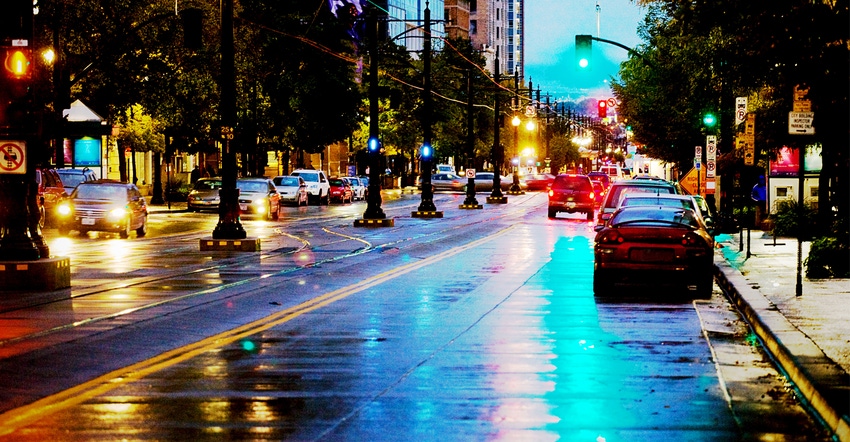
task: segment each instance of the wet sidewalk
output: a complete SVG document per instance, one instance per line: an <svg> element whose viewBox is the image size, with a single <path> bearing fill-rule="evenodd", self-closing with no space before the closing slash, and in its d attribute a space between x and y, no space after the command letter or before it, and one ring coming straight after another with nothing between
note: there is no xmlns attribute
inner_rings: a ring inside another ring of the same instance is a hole
<svg viewBox="0 0 850 442"><path fill-rule="evenodd" d="M719 235L716 240L722 247L717 249L715 262L718 269L718 284L730 295L774 359L798 389L800 393L820 415L841 441L850 441L850 329L850 279L806 279L803 265L802 294L797 296L798 244L796 238L773 238L766 232L754 230L747 235ZM810 242L804 242L802 246L802 261L808 256Z"/></svg>

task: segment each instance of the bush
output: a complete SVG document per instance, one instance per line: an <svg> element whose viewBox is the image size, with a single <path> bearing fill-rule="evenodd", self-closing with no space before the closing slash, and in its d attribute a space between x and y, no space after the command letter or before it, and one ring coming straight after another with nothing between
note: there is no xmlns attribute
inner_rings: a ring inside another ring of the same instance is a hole
<svg viewBox="0 0 850 442"><path fill-rule="evenodd" d="M806 267L806 276L809 278L828 278L832 277L841 278L845 278L850 277L850 248L847 243L847 236L842 240L837 237L821 237L812 242L809 254L803 263Z"/></svg>
<svg viewBox="0 0 850 442"><path fill-rule="evenodd" d="M769 217L773 224L773 236L797 237L798 233L798 220L799 218L797 201L792 199L776 201L774 212ZM811 240L811 235L816 229L815 221L816 217L816 211L808 204L804 203L803 212L804 225L802 227L802 240Z"/></svg>

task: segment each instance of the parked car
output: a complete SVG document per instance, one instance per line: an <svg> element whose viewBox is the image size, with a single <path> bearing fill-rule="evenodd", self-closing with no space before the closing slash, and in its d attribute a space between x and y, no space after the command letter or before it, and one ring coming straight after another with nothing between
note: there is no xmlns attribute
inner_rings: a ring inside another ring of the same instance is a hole
<svg viewBox="0 0 850 442"><path fill-rule="evenodd" d="M210 210L218 210L220 203L219 189L223 186L221 178L214 177L212 178L202 178L196 181L193 186L187 197L187 207L189 211Z"/></svg>
<svg viewBox="0 0 850 442"><path fill-rule="evenodd" d="M299 176L278 176L272 179L280 195L281 203L295 204L296 206L307 205L309 194L307 189L307 185L303 178Z"/></svg>
<svg viewBox="0 0 850 442"><path fill-rule="evenodd" d="M549 200L548 207L548 218L555 218L559 212L564 212L571 213L580 212L585 214L588 220L593 220L596 199L591 180L585 175L561 174L556 176L552 184L549 189L548 196Z"/></svg>
<svg viewBox="0 0 850 442"><path fill-rule="evenodd" d="M552 183L555 179L555 175L547 173L543 173L539 174L526 175L523 181L528 191L543 190L547 190Z"/></svg>
<svg viewBox="0 0 850 442"><path fill-rule="evenodd" d="M619 205L621 199L628 193L635 193L640 192L660 194L676 194L680 193L677 186L672 183L666 181L644 180L625 180L613 182L608 190L600 206L597 217L597 226L604 225Z"/></svg>
<svg viewBox="0 0 850 442"><path fill-rule="evenodd" d="M69 196L73 191L77 185L83 182L91 182L98 179L95 173L88 168L79 169L73 168L62 168L56 170L61 179L66 192Z"/></svg>
<svg viewBox="0 0 850 442"><path fill-rule="evenodd" d="M662 194L644 193L627 193L620 201L618 208L622 207L639 206L672 207L689 209L693 211L703 219L701 211L693 197L689 195L669 194Z"/></svg>
<svg viewBox="0 0 850 442"><path fill-rule="evenodd" d="M324 172L320 170L304 169L299 169L292 172L290 175L297 176L301 176L307 184L307 188L309 195L309 200L314 201L318 204L329 204L330 198L330 186L328 182L328 179Z"/></svg>
<svg viewBox="0 0 850 442"><path fill-rule="evenodd" d="M242 178L237 179L236 186L239 191L238 200L241 213L255 214L263 216L269 220L276 220L279 218L280 206L280 195L271 179L265 178Z"/></svg>
<svg viewBox="0 0 850 442"><path fill-rule="evenodd" d="M141 194L136 186L130 183L123 183L112 180L94 180L80 183L68 198L57 209L57 226L60 234L66 235L74 229L82 234L93 231L117 232L121 238L128 238L131 231L135 230L137 237L146 236L148 211L145 198Z"/></svg>
<svg viewBox="0 0 850 442"><path fill-rule="evenodd" d="M347 180L348 180L351 185L354 196L353 195L354 200L365 200L366 197L367 187L362 181L361 178L352 176L342 177Z"/></svg>
<svg viewBox="0 0 850 442"><path fill-rule="evenodd" d="M69 196L64 187L61 178L55 169L45 168L37 168L35 172L38 189L38 193L37 200L40 214L39 225L42 228L49 224L53 224L53 221L56 216L55 210L61 202Z"/></svg>
<svg viewBox="0 0 850 442"><path fill-rule="evenodd" d="M702 298L710 297L713 284L713 273L714 241L699 215L692 210L674 207L644 206L632 206L617 209L605 226L598 226L594 244L594 264L593 287L597 295L613 294L615 285L620 284L651 287L655 294L667 285L684 288Z"/></svg>
<svg viewBox="0 0 850 442"><path fill-rule="evenodd" d="M351 185L346 179L337 177L329 179L330 191L330 199L333 201L338 201L344 204L353 201L353 191Z"/></svg>

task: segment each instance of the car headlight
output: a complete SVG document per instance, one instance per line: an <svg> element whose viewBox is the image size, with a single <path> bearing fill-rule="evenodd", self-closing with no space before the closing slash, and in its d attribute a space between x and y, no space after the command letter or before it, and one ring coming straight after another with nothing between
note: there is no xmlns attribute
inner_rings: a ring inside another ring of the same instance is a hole
<svg viewBox="0 0 850 442"><path fill-rule="evenodd" d="M108 212L108 218L111 220L119 220L124 218L127 214L127 210L124 208L114 208Z"/></svg>
<svg viewBox="0 0 850 442"><path fill-rule="evenodd" d="M62 216L67 216L71 214L73 210L72 209L70 205L71 204L64 203L59 205L56 209L56 213Z"/></svg>
<svg viewBox="0 0 850 442"><path fill-rule="evenodd" d="M254 200L252 203L257 213L264 213L266 209L266 205L268 201L268 200L264 198L259 198L261 199Z"/></svg>

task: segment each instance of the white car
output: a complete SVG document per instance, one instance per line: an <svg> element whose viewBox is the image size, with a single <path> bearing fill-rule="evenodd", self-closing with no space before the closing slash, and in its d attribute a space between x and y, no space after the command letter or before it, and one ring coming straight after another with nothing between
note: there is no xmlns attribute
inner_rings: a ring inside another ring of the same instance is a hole
<svg viewBox="0 0 850 442"><path fill-rule="evenodd" d="M299 169L290 173L290 175L302 177L306 183L309 196L309 200L314 201L318 204L329 204L330 198L330 185L326 175L322 170L304 169Z"/></svg>
<svg viewBox="0 0 850 442"><path fill-rule="evenodd" d="M346 176L348 177L341 177L346 180L351 184L353 192L353 200L365 200L367 188L359 177Z"/></svg>
<svg viewBox="0 0 850 442"><path fill-rule="evenodd" d="M299 176L278 176L272 179L276 187L281 196L281 203L293 204L299 206L308 204L308 196L307 185L303 178Z"/></svg>

